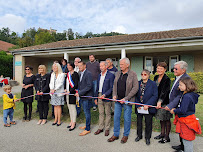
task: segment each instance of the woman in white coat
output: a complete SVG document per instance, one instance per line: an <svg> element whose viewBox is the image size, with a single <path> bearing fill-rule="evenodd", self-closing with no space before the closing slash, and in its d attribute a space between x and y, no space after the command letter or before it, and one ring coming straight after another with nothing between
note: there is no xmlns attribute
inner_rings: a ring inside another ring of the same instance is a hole
<svg viewBox="0 0 203 152"><path fill-rule="evenodd" d="M65 76L63 72L62 71L61 67L59 63L54 63L52 67L53 68L53 72L52 72L49 86L50 88L51 97L51 101L50 103L54 106L54 110L55 120L53 124L51 125L55 125L60 126L61 124L61 105L64 105L64 94L60 94L60 93L64 92L64 84ZM54 94L55 92L56 94ZM58 92L59 94L57 94Z"/></svg>

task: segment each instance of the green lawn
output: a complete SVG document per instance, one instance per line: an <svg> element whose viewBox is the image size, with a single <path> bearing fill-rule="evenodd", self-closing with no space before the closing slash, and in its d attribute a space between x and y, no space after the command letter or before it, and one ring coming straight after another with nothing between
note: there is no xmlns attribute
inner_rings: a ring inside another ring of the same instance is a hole
<svg viewBox="0 0 203 152"><path fill-rule="evenodd" d="M196 106L196 117L198 117L202 128L203 128L203 113L202 115L203 107L203 94L201 94L199 100L198 104ZM14 114L14 118L17 119L22 119L23 117L23 103L21 102L17 102L16 104L16 108ZM94 112L95 111L91 111L91 116L92 124L97 124L98 122L99 116L98 111ZM159 121L154 118L153 123L153 131L155 131L159 132L160 130L160 125ZM62 121L70 122L69 121L69 117L67 105L65 105L64 108L65 113L63 117L62 115ZM39 118L38 113L35 113L37 105L37 103L35 100L33 103L33 110L32 119L37 119ZM134 113L135 109L134 109L135 107L133 105L132 120L132 124L131 128L136 128L136 114ZM85 117L83 111L80 116L77 119L77 123L85 123ZM0 97L0 113L1 117L3 115L3 111L2 104L3 104L2 97ZM48 120L52 120L51 113L51 104L50 106L48 118ZM172 132L175 132L175 125L172 124ZM124 121L122 115L121 120L121 125L123 126ZM20 99L20 94L16 94L18 99L19 97ZM112 119L112 127L113 125L113 117ZM173 119L170 121L173 122ZM202 136L203 136L203 134L199 135Z"/></svg>

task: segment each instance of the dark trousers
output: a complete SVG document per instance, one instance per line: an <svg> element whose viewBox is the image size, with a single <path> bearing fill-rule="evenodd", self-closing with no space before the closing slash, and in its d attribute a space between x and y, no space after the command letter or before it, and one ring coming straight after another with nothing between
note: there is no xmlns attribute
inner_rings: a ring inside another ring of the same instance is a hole
<svg viewBox="0 0 203 152"><path fill-rule="evenodd" d="M152 121L153 115L149 114L139 114L138 112L137 117L137 135L141 138L142 138L143 124L142 125L143 119L144 116L145 118L145 139L149 139L151 138L152 130Z"/></svg>
<svg viewBox="0 0 203 152"><path fill-rule="evenodd" d="M31 118L32 112L32 102L28 103L24 102L24 117L27 118L27 106L29 107L29 116L28 117Z"/></svg>
<svg viewBox="0 0 203 152"><path fill-rule="evenodd" d="M49 101L39 101L38 103L39 111L39 115L40 119L47 119L48 113L48 109L49 109L48 105Z"/></svg>

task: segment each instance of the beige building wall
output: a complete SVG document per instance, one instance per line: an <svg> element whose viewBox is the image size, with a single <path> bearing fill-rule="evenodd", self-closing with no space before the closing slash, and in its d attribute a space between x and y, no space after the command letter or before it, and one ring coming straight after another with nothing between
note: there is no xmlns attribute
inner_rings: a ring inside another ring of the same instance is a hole
<svg viewBox="0 0 203 152"><path fill-rule="evenodd" d="M20 83L18 84L22 84L23 80L24 73L25 63L25 58L23 56L19 55L15 55L15 80L18 82ZM20 63L21 61L21 64L16 64L16 63Z"/></svg>
<svg viewBox="0 0 203 152"><path fill-rule="evenodd" d="M194 71L197 72L203 72L203 53L197 53L199 54L195 54L194 57Z"/></svg>

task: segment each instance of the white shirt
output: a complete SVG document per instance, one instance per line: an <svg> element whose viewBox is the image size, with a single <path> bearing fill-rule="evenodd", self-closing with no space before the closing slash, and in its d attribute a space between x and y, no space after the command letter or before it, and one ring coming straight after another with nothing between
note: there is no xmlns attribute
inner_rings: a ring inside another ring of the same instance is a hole
<svg viewBox="0 0 203 152"><path fill-rule="evenodd" d="M75 66L74 71L78 73L79 71L79 67L77 66Z"/></svg>
<svg viewBox="0 0 203 152"><path fill-rule="evenodd" d="M80 82L81 82L83 75L86 70L86 68L82 73L81 71Z"/></svg>
<svg viewBox="0 0 203 152"><path fill-rule="evenodd" d="M182 76L183 74L179 76L176 76L176 78L175 82L174 82L169 94L169 99L170 97L170 95L174 88L174 87L178 81Z"/></svg>
<svg viewBox="0 0 203 152"><path fill-rule="evenodd" d="M105 72L103 76L101 72L101 75L99 85L99 91L97 92L102 93L103 84L105 79L106 73L108 72Z"/></svg>

